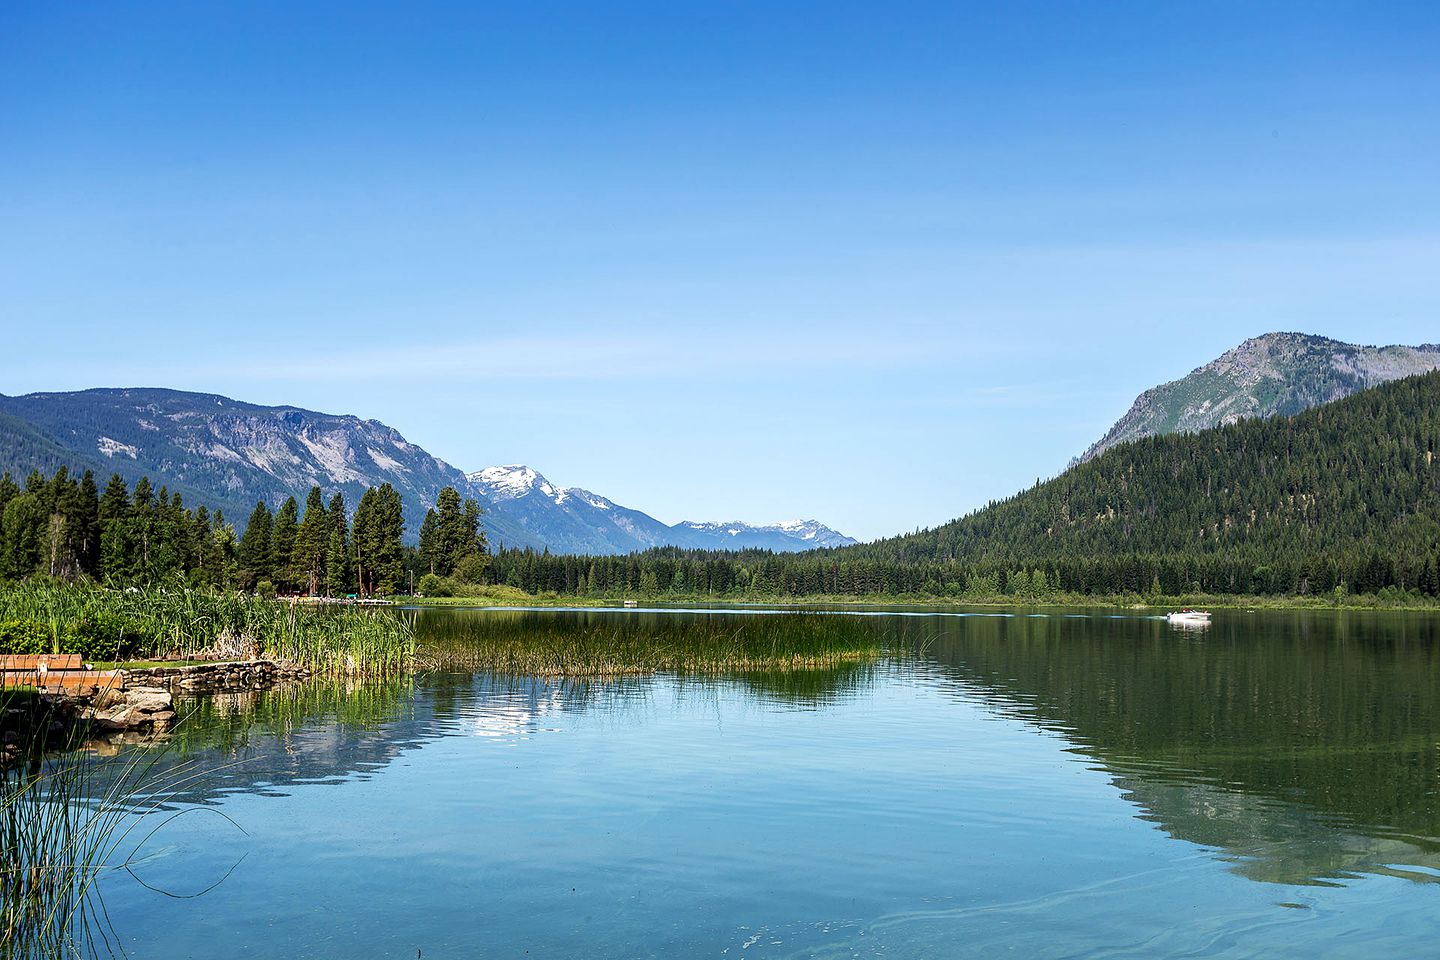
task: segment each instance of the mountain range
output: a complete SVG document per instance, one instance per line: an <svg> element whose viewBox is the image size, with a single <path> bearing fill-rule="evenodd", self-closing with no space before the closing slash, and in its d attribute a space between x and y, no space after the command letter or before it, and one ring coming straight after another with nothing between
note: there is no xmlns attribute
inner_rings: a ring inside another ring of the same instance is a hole
<svg viewBox="0 0 1440 960"><path fill-rule="evenodd" d="M142 475L241 521L259 499L274 506L318 483L328 494L340 490L353 506L365 488L389 481L402 494L411 538L440 489L449 484L481 502L487 532L493 544L581 554L621 554L663 546L697 549L765 549L784 552L851 545L857 541L813 520L761 525L739 522L686 521L672 525L579 487L560 487L524 465L494 466L468 474L406 440L398 431L382 422L285 406L260 406L216 395L152 388L0 396L0 469L22 476L34 469L92 469L101 478L117 472L132 484ZM1250 339L1181 379L1144 391L1115 425L1076 461L1085 463L1116 447L1148 437L1195 432L1249 418L1287 416L1407 376L1440 368L1440 345L1366 347L1302 333L1271 333Z"/></svg>
<svg viewBox="0 0 1440 960"><path fill-rule="evenodd" d="M495 532L508 542L521 543L528 537L542 538L552 552L608 554L660 546L675 546L700 549L758 548L783 552L853 544L857 541L813 520L757 525L742 522L710 523L686 521L669 526L642 512L619 505L602 496L580 488L561 488L525 465L494 466L466 476L473 494L489 505L500 523Z"/></svg>
<svg viewBox="0 0 1440 960"><path fill-rule="evenodd" d="M1274 332L1250 339L1182 378L1147 390L1136 399L1129 411L1078 459L1087 462L1111 447L1147 436L1194 432L1252 417L1288 416L1390 381L1440 368L1440 344L1413 346L1362 346L1302 333Z"/></svg>
<svg viewBox="0 0 1440 960"><path fill-rule="evenodd" d="M0 468L22 478L35 468L49 473L63 465L74 471L92 469L101 480L116 472L132 484L142 476L182 494L187 502L221 509L234 521L243 521L259 499L277 507L288 496L302 497L312 485L343 493L352 508L366 488L389 482L402 494L407 531L413 539L440 489L449 485L478 500L485 512L483 519L491 544L578 553L614 554L665 546L714 549L739 545L791 552L857 542L813 520L774 525L685 523L669 526L650 516L579 488L559 488L525 466L494 467L468 474L406 440L397 430L378 421L284 406L260 406L217 395L152 388L137 388L0 396Z"/></svg>

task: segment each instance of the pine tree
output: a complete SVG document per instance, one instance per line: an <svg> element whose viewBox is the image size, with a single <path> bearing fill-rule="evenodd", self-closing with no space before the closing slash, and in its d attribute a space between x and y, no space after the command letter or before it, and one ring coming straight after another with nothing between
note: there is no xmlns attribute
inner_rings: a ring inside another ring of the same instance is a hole
<svg viewBox="0 0 1440 960"><path fill-rule="evenodd" d="M363 597L371 596L374 590L375 576L374 572L376 544L376 492L374 488L367 488L360 498L352 520L351 543L352 566L358 594Z"/></svg>
<svg viewBox="0 0 1440 960"><path fill-rule="evenodd" d="M377 489L377 516L375 562L377 592L389 594L397 591L403 577L403 552L402 541L404 529L403 508L401 495L387 481Z"/></svg>
<svg viewBox="0 0 1440 960"><path fill-rule="evenodd" d="M441 528L439 515L433 507L426 511L419 534L418 552L421 565L428 573L440 576L448 575L449 571L446 567L446 560L441 535Z"/></svg>
<svg viewBox="0 0 1440 960"><path fill-rule="evenodd" d="M326 511L320 486L312 486L307 498L305 512L295 537L292 555L292 564L298 584L312 596L318 595L326 581L325 565L332 527Z"/></svg>
<svg viewBox="0 0 1440 960"><path fill-rule="evenodd" d="M48 483L42 503L48 514L45 535L45 567L49 576L70 579L80 574L83 533L80 524L80 486L70 478L67 468L61 466Z"/></svg>
<svg viewBox="0 0 1440 960"><path fill-rule="evenodd" d="M293 564L293 554L296 535L298 531L298 504L292 495L283 503L274 520L271 537L271 560L270 565L271 579L279 590L288 592L294 589L297 582Z"/></svg>
<svg viewBox="0 0 1440 960"><path fill-rule="evenodd" d="M132 552L129 576L143 583L150 583L155 579L154 550L155 516L155 494L147 476L137 481L132 496L131 511L126 523Z"/></svg>
<svg viewBox="0 0 1440 960"><path fill-rule="evenodd" d="M99 502L100 546L99 574L103 580L114 583L129 579L134 566L133 553L133 542L130 529L131 503L129 491L122 477L115 473L108 482Z"/></svg>
<svg viewBox="0 0 1440 960"><path fill-rule="evenodd" d="M222 511L216 510L213 517L212 528L211 548L213 559L212 568L215 572L215 582L222 587L228 589L233 588L237 583L236 572L237 540L233 526L227 523Z"/></svg>
<svg viewBox="0 0 1440 960"><path fill-rule="evenodd" d="M98 571L100 551L99 497L93 471L85 470L79 489L75 521L81 571L92 576Z"/></svg>
<svg viewBox="0 0 1440 960"><path fill-rule="evenodd" d="M442 577L455 575L463 570L462 579L476 583L483 577L487 545L480 523L481 509L474 499L463 500L455 488L447 486L438 493L436 507L428 510L420 531L418 555L422 569Z"/></svg>
<svg viewBox="0 0 1440 960"><path fill-rule="evenodd" d="M45 532L48 519L42 496L29 490L27 485L27 491L10 499L0 520L0 570L7 578L18 579L26 577L38 570L45 554Z"/></svg>
<svg viewBox="0 0 1440 960"><path fill-rule="evenodd" d="M195 510L190 527L190 537L189 552L191 558L190 569L190 582L199 585L213 585L216 581L216 571L213 564L214 558L211 547L214 532L209 510L203 504Z"/></svg>
<svg viewBox="0 0 1440 960"><path fill-rule="evenodd" d="M369 488L362 496L355 513L352 532L352 551L355 575L360 593L366 596L394 593L404 575L404 551L401 541L404 529L403 508L400 495L388 482L377 488Z"/></svg>
<svg viewBox="0 0 1440 960"><path fill-rule="evenodd" d="M337 492L332 498L327 509L331 527L327 549L327 586L331 595L342 596L349 592L351 580L348 524L343 493Z"/></svg>
<svg viewBox="0 0 1440 960"><path fill-rule="evenodd" d="M240 539L238 551L241 585L246 589L253 589L258 582L272 577L272 537L273 517L268 507L263 501L258 501L250 516L245 531Z"/></svg>

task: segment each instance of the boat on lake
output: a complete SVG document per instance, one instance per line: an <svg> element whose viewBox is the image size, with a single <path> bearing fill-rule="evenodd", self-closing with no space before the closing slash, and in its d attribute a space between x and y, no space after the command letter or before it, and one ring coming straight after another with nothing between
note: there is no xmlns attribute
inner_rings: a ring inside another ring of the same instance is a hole
<svg viewBox="0 0 1440 960"><path fill-rule="evenodd" d="M1187 609L1168 613L1165 618L1169 624L1185 626L1209 626L1212 615L1207 611L1201 611Z"/></svg>

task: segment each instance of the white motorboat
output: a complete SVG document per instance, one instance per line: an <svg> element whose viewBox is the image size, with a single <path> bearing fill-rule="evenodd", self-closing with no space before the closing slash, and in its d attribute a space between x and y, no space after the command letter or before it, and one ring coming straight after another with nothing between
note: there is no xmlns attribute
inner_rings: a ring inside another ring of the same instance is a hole
<svg viewBox="0 0 1440 960"><path fill-rule="evenodd" d="M1168 613L1165 618L1171 624L1186 626L1210 625L1211 615L1208 611L1188 610L1189 609Z"/></svg>

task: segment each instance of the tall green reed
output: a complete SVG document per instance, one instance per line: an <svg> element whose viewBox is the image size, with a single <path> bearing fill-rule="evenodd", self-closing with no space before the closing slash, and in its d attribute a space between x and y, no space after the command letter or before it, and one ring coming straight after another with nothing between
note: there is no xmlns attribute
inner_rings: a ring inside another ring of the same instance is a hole
<svg viewBox="0 0 1440 960"><path fill-rule="evenodd" d="M436 610L425 615L419 659L421 666L436 670L483 669L499 673L545 676L612 676L653 673L702 674L813 670L872 660L880 656L883 646L871 626L849 618L804 614L679 618L660 615L610 613L573 615L499 611L461 615Z"/></svg>
<svg viewBox="0 0 1440 960"><path fill-rule="evenodd" d="M21 734L19 758L0 766L0 840L5 854L0 861L0 960L26 960L61 957L98 957L121 952L97 886L103 875L127 870L155 831L178 812L165 812L165 798L193 784L203 773L192 763L179 763L158 772L159 751L134 751L116 758L105 758L82 747L80 729L72 729L61 743L50 742L48 706L34 694L10 692L0 696L9 732Z"/></svg>
<svg viewBox="0 0 1440 960"><path fill-rule="evenodd" d="M240 659L257 656L301 663L320 675L388 675L410 669L416 652L412 620L391 610L338 605L305 605L216 590L189 589L180 584L147 588L109 589L94 584L39 580L0 587L0 620L24 620L44 624L51 632L53 652L59 652L67 629L89 617L104 614L123 624L129 635L127 647L137 659L213 657Z"/></svg>

